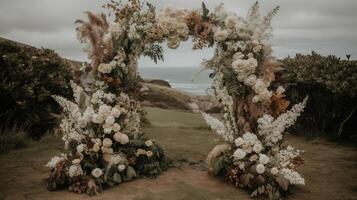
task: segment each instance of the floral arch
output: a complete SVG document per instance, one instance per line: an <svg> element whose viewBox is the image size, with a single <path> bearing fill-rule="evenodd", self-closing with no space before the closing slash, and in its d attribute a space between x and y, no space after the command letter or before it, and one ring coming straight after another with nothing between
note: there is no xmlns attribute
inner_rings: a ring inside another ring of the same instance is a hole
<svg viewBox="0 0 357 200"><path fill-rule="evenodd" d="M112 186L132 179L137 176L156 176L166 169L166 161L164 153L157 143L143 137L141 130L141 108L136 99L140 92L140 84L137 68L139 56L148 56L156 62L164 57L160 44L167 40L167 46L174 49L191 36L194 43L193 50L216 45L214 57L203 62L203 67L213 69L213 85L214 95L224 106L221 121L203 112L201 114L213 131L222 137L223 144L216 146L208 155L207 161L213 174L225 176L237 186L247 189L254 196L261 196L271 198L279 198L294 184L304 184L304 180L295 169L302 163L300 151L290 146L283 147L283 131L292 124L303 110L307 100L294 106L286 113L289 103L284 97L284 88L275 81L275 74L281 70L279 65L271 55L272 51L269 41L272 30L270 24L272 18L278 10L278 6L266 16L260 16L258 3L253 5L245 19L225 11L222 4L218 6L211 13L203 3L201 9L191 11L167 6L158 13L150 3L144 4L137 0L129 0L125 5L114 1L103 6L110 10L112 15L112 23L104 14L96 15L88 12L88 21L77 20L77 29L79 40L86 45L85 50L91 60L90 66L83 66L80 80L72 83L75 102L54 95L55 100L63 107L65 114L60 126L65 144L66 152L53 158L47 165L52 171L48 179L48 189L53 190L68 186L71 191L92 194L98 194L104 185Z"/></svg>

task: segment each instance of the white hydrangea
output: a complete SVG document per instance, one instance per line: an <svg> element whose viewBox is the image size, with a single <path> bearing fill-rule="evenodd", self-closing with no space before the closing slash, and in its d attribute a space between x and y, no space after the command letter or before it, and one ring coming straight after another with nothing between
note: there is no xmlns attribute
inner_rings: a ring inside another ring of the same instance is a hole
<svg viewBox="0 0 357 200"><path fill-rule="evenodd" d="M76 164L77 165L72 165L69 167L69 171L68 172L70 177L74 177L79 176L83 174L83 170L82 170L81 166Z"/></svg>

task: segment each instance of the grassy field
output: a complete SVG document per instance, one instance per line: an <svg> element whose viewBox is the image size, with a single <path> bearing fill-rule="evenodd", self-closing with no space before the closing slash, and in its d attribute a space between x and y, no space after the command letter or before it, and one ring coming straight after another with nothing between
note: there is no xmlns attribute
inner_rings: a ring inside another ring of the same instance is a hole
<svg viewBox="0 0 357 200"><path fill-rule="evenodd" d="M220 179L210 176L199 165L184 165L180 168L171 168L156 179L140 179L108 189L103 193L95 197L74 194L66 191L48 192L45 187L44 179L48 174L49 170L43 166L52 156L61 151L62 147L61 141L53 136L47 136L39 142L32 141L24 148L0 155L0 199L44 199L59 200L84 199L157 200L183 200L187 199L212 200L222 200L249 199L248 195L243 191L234 187ZM303 200L318 199L330 200L351 199L357 199L357 152L355 148L329 143L323 140L307 141L302 138L290 136L286 142L305 150L305 164L300 171L306 179L306 186L297 188L295 194L291 195L289 199ZM190 162L204 160L207 153L219 142L219 138L214 135L207 127L199 115L186 112L153 108L146 108L151 124L144 127L146 137L151 138L160 143L170 158L174 160L186 159Z"/></svg>

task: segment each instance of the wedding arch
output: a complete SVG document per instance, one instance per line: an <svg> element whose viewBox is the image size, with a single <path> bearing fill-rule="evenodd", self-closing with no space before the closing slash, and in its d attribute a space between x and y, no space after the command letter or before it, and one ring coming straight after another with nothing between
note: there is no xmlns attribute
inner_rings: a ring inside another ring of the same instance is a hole
<svg viewBox="0 0 357 200"><path fill-rule="evenodd" d="M213 175L226 176L235 186L248 190L251 195L277 199L286 193L292 184L305 184L304 180L296 170L302 163L301 152L293 147L283 145L283 133L286 128L292 125L303 110L307 100L293 106L288 112L289 101L285 99L284 88L275 81L275 76L281 69L272 55L272 50L269 40L272 34L271 20L278 10L278 6L265 16L260 16L258 3L253 5L246 18L240 17L233 13L225 11L222 3L211 12L202 3L202 8L193 11L168 6L156 13L154 6L148 3L144 4L137 0L130 0L124 4L112 1L104 6L112 12L109 18L103 14L96 15L88 12L88 21L77 20L78 39L86 45L85 50L91 60L90 65L83 66L80 81L72 82L74 102L58 96L52 96L63 108L65 115L60 125L66 150L63 154L56 156L47 164L52 170L47 182L49 190L54 190L67 187L72 191L81 193L96 194L106 185L112 186L139 176L150 177L159 175L166 167L166 159L163 151L157 143L142 136L141 127L141 108L136 99L140 92L140 83L137 68L139 56L148 56L156 62L163 58L163 48L159 45L166 41L169 48L176 49L183 40L193 39L193 50L215 45L214 57L203 62L203 67L213 70L213 81L212 88L215 96L223 106L221 121L203 112L201 114L213 131L222 137L223 144L217 146L208 154L207 162Z"/></svg>

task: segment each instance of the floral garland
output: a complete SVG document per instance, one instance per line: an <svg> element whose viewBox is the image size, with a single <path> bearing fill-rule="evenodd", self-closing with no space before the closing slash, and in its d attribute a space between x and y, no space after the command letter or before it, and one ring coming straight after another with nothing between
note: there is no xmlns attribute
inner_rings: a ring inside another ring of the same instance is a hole
<svg viewBox="0 0 357 200"><path fill-rule="evenodd" d="M216 146L207 157L213 174L227 176L235 185L248 189L252 196L263 196L271 198L278 198L288 190L290 184L304 184L304 180L295 170L302 162L299 151L291 147L282 147L283 131L292 125L306 104L306 99L284 114L289 104L284 98L284 88L274 86L275 72L279 71L279 66L271 55L272 51L268 40L271 35L270 20L279 9L275 9L265 17L260 17L258 3L252 7L246 19L225 11L221 3L212 13L202 3L202 9L192 11L166 6L158 14L150 3L144 5L138 0L129 0L125 5L114 1L105 5L114 15L114 20L109 23L106 16L88 13L88 21L77 20L77 29L79 40L86 45L85 50L91 60L91 65L83 67L79 83L72 83L75 103L58 96L53 97L64 109L65 116L60 126L65 144L66 152L53 158L47 166L53 169L48 181L48 186L50 190L66 187L75 192L97 194L106 185L110 186L132 179L136 176L155 176L165 169L165 157L161 148L154 141L143 139L141 131L141 109L135 98L140 94L140 84L137 69L138 58L142 55L150 57L156 62L164 57L160 43L166 41L169 48L176 48L191 35L194 43L193 49L198 49L217 44L214 58L204 62L205 67L213 70L214 79L213 84L214 95L224 105L223 122L202 112L203 117L214 131L223 137L225 144Z"/></svg>

